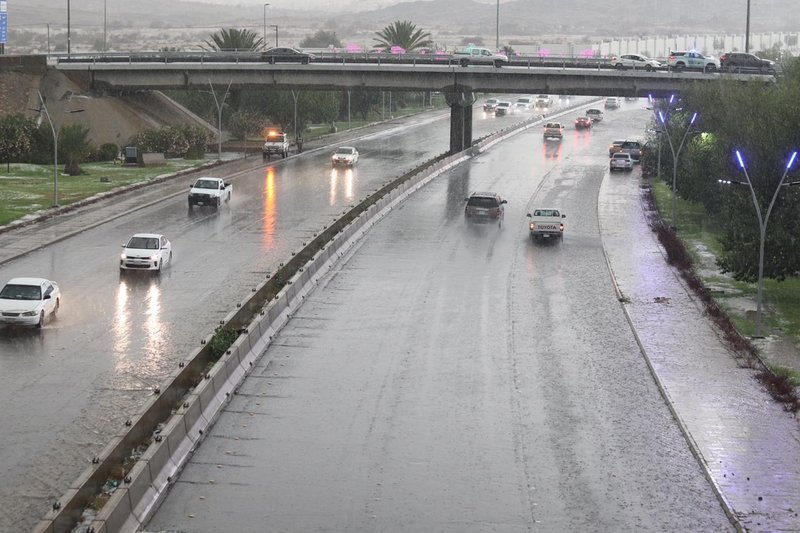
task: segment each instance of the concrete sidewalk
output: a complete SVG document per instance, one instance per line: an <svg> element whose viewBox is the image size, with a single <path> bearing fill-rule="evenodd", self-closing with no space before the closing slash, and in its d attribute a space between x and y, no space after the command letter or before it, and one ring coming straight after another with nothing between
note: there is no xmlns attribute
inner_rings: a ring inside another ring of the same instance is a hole
<svg viewBox="0 0 800 533"><path fill-rule="evenodd" d="M642 205L641 180L609 176L602 185L598 203L598 213L603 243L624 310L655 377L676 418L724 504L730 508L741 526L750 531L800 531L800 427L796 418L773 400L756 378L754 370L740 367L739 362L725 346L703 311L701 304L683 284L678 273L667 264L663 250L649 227L642 208L630 208Z"/></svg>

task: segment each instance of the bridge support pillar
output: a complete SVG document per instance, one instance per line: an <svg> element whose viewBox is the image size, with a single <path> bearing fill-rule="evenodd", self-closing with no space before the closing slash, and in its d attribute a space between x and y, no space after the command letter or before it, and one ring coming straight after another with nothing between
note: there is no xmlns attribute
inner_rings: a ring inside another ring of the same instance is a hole
<svg viewBox="0 0 800 533"><path fill-rule="evenodd" d="M451 109L450 132L450 154L461 152L472 145L472 123L473 111L472 107L475 101L475 96L471 89L465 86L453 85L443 89L446 101Z"/></svg>

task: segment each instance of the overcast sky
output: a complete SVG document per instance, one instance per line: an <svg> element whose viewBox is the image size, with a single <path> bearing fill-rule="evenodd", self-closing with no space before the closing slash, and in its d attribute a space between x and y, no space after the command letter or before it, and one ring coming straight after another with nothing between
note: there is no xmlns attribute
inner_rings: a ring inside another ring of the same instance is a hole
<svg viewBox="0 0 800 533"><path fill-rule="evenodd" d="M263 6L264 3L269 3L270 6L289 9L303 9L326 8L333 10L339 11L344 9L348 6L357 6L357 10L367 10L400 3L404 1L421 1L419 0L308 0L271 0L267 2L260 0L197 0L205 3L229 5L245 5L249 6L256 5ZM495 4L497 0L473 0L479 3ZM508 0L500 0L501 4Z"/></svg>

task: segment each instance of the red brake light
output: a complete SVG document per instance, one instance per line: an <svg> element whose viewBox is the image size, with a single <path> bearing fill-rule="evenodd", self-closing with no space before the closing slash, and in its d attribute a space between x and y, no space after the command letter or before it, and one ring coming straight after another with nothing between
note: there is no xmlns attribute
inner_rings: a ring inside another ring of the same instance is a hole
<svg viewBox="0 0 800 533"><path fill-rule="evenodd" d="M560 223L560 231L562 232L564 231L564 227L563 223Z"/></svg>

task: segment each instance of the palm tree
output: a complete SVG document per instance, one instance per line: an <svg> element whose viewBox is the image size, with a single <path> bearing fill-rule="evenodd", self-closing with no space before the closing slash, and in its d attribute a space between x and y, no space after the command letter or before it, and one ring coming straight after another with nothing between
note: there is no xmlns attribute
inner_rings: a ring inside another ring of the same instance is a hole
<svg viewBox="0 0 800 533"><path fill-rule="evenodd" d="M254 51L259 50L264 47L264 43L263 38L253 31L249 30L229 29L222 28L217 32L210 35L210 40L204 41L211 51Z"/></svg>
<svg viewBox="0 0 800 533"><path fill-rule="evenodd" d="M60 131L59 152L65 163L64 173L71 176L77 176L85 173L79 165L88 157L90 150L88 135L90 131L89 128L80 124L71 124L63 127Z"/></svg>
<svg viewBox="0 0 800 533"><path fill-rule="evenodd" d="M416 25L409 21L396 21L391 24L379 32L376 32L377 37L374 39L379 42L373 46L378 47L383 47L390 48L397 45L407 51L412 51L418 48L431 46L432 42L430 33L417 28Z"/></svg>

